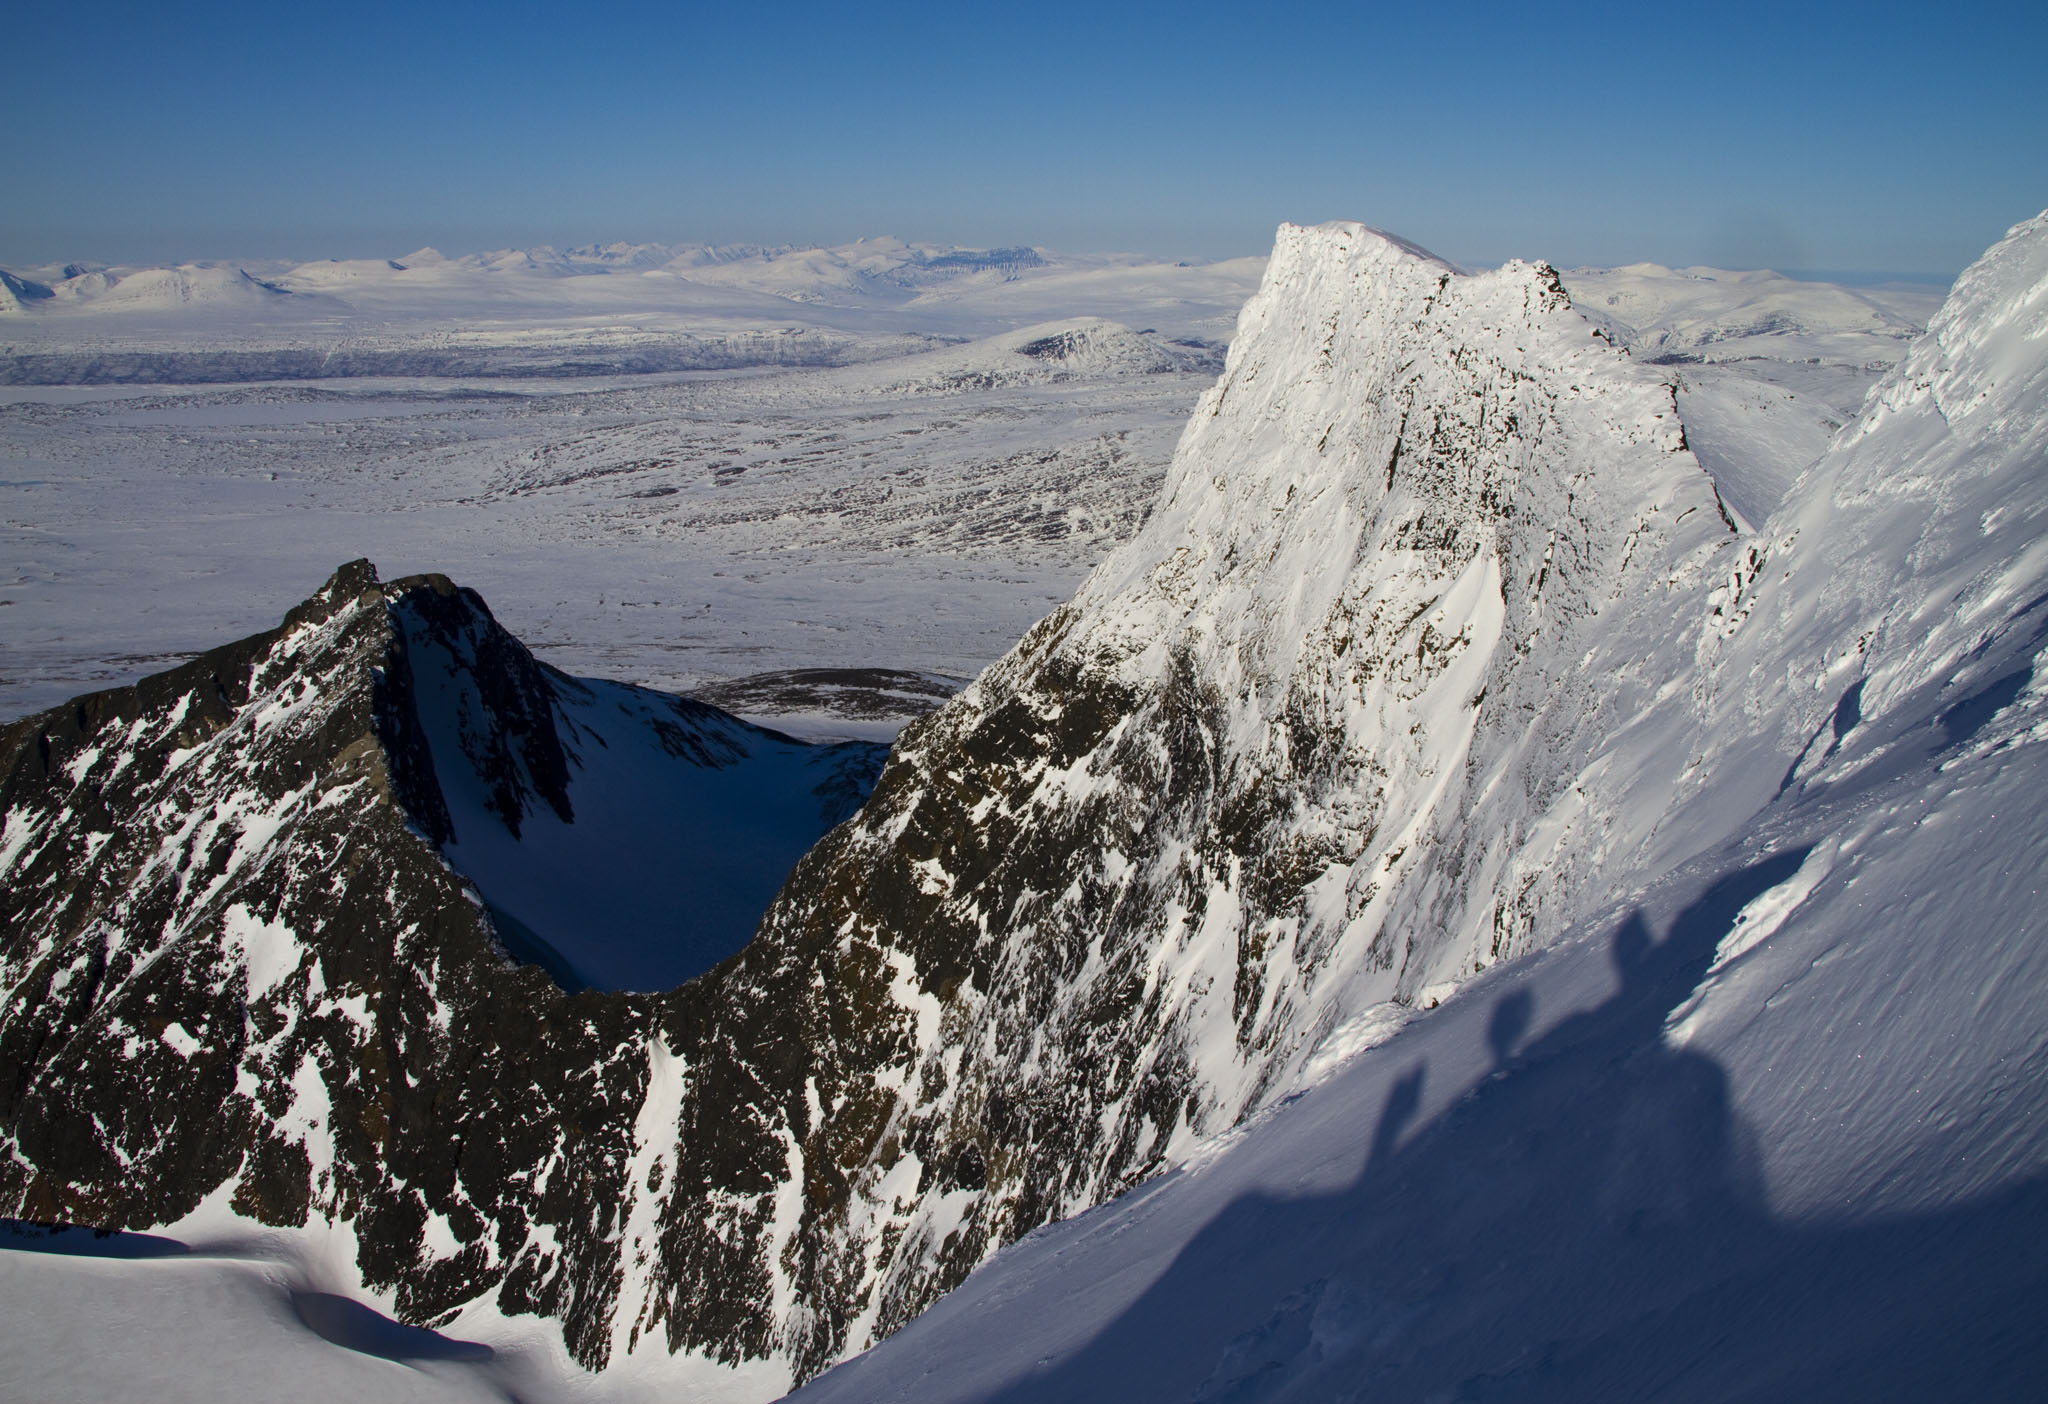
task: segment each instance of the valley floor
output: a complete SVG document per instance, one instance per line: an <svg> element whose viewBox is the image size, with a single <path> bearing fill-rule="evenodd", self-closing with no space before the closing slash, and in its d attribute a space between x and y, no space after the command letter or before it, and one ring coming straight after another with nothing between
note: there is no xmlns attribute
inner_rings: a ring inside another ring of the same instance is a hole
<svg viewBox="0 0 2048 1404"><path fill-rule="evenodd" d="M563 670L678 690L709 680L798 667L883 667L970 677L1067 596L1099 556L1143 517L1187 410L1211 376L1191 373L977 389L860 393L870 373L859 368L506 389L400 382L113 391L12 390L0 404L1 716L19 716L95 688L123 684L199 650L271 625L343 560L368 555L388 576L447 571L479 590L508 627Z"/></svg>

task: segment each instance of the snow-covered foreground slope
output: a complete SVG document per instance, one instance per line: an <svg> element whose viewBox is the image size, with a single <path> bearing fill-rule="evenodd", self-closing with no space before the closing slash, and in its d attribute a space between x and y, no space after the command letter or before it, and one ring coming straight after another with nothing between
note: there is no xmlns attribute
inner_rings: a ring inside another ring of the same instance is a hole
<svg viewBox="0 0 2048 1404"><path fill-rule="evenodd" d="M2034 809L2039 764L2001 774L1995 762L1952 777L1931 797L1918 785L1795 816L1639 895L1630 914L1482 980L1427 1016L1391 1009L1356 1032L1385 1041L1166 1177L1007 1251L906 1330L795 1396L823 1401L1424 1400L2030 1398L2048 1353L2037 1331L2048 1293L2038 1246L2048 1213L2038 1009L2048 974L2038 927L2039 829L1986 853L1982 825L1994 812ZM1928 900L1951 881L1979 891L1963 935ZM1887 907L1920 918L1872 922Z"/></svg>
<svg viewBox="0 0 2048 1404"><path fill-rule="evenodd" d="M95 1237L83 1229L53 1236L0 1230L0 1294L10 1306L0 1330L0 1374L10 1398L64 1404L148 1398L173 1404L269 1399L331 1404L372 1399L399 1402L505 1400L506 1351L396 1324L345 1294L314 1285L318 1274L296 1258L267 1255L253 1243L192 1245L160 1234Z"/></svg>
<svg viewBox="0 0 2048 1404"><path fill-rule="evenodd" d="M1304 1089L1138 1193L1012 1249L916 1324L804 1394L822 1399L2030 1398L2043 1367L2048 1271L2036 1250L2048 1218L2048 1047L2038 1013L2048 985L2041 916L2043 736L2038 660L2048 635L2048 538L2040 531L2048 394L2048 215L2022 225L1975 267L1862 419L1809 475L1705 610L1674 617L1697 658L1616 734L1602 762L1638 822L1612 825L1590 911L1551 949L1472 981L1435 1013L1371 1005L1353 1012L1298 1080Z"/></svg>

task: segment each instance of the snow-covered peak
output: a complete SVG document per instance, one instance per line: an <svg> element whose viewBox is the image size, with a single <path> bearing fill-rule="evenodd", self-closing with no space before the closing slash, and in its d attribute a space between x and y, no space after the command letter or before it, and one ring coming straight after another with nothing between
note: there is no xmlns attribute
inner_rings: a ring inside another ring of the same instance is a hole
<svg viewBox="0 0 2048 1404"><path fill-rule="evenodd" d="M1692 661L1696 635L1672 623L1705 615L1707 593L1740 541L1677 422L1671 384L1595 332L1540 263L1466 276L1402 240L1342 224L1282 231L1262 288L1244 308L1221 381L1197 405L1152 518L1065 605L947 707L905 732L871 804L809 856L742 961L779 971L793 948L900 971L892 1017L950 1031L941 1057L905 1050L795 1128L808 1145L860 1140L845 1220L894 1255L868 1256L849 1299L880 1304L844 1315L791 1314L800 1367L893 1327L983 1253L1039 1223L1099 1203L1304 1083L1326 1038L1380 1004L1430 1005L1482 968L1547 941L1597 896L1603 850L1642 821L1599 763L1606 748ZM900 1146L936 1172L910 1196ZM822 1283L841 1261L821 1250L797 1279Z"/></svg>
<svg viewBox="0 0 2048 1404"><path fill-rule="evenodd" d="M799 1397L826 1400L1329 1399L1368 1385L1374 1399L1905 1396L2024 1398L2040 1375L2038 1236L2048 1165L2040 1065L2043 691L2048 662L2048 335L2048 216L2023 223L1965 275L1931 328L1759 534L1735 533L1691 562L1667 556L1580 623L1552 619L1518 641L1513 676L1591 669L1628 700L1599 734L1561 730L1526 693L1505 710L1531 720L1519 772L1439 765L1436 792L1396 793L1399 728L1360 732L1340 763L1386 792L1389 823L1437 811L1435 831L1412 822L1372 877L1390 887L1418 869L1438 893L1416 916L1453 918L1475 888L1517 901L1545 889L1578 926L1547 956L1494 971L1432 1016L1380 1004L1333 1024L1309 1090L1191 1158L1186 1172L1099 1213L1033 1237L893 1341ZM1226 987L1240 1027L1284 956L1311 950L1328 870L1256 921L1258 844L1227 879L1197 865L1197 842L1177 851L1171 900L1209 910L1192 932L1155 950L1167 988ZM1293 806L1292 857L1309 849L1333 788L1298 769L1276 803ZM1320 958L1336 964L1366 950L1399 970L1425 948L1355 923ZM1561 470L1589 487L1643 465L1545 435ZM1310 739L1348 697L1323 692L1293 724ZM1186 669L1173 704L1202 720L1202 669ZM1670 588L1701 566L1727 575L1715 590ZM1387 350L1395 365L1429 359L1413 333ZM1597 522L1620 501L1585 495L1572 506ZM1546 811L1540 801L1545 772L1571 782ZM1446 705L1416 715L1416 727L1452 726ZM1236 880L1229 921L1214 920L1220 889ZM1507 854L1523 880L1502 883L1493 855ZM1225 835L1248 800L1216 806ZM1088 947L1089 968L1114 960L1107 940ZM1130 891L1097 904L1119 922ZM1465 756L1487 754L1483 719ZM1640 649L1642 675L1615 663Z"/></svg>
<svg viewBox="0 0 2048 1404"><path fill-rule="evenodd" d="M288 288L255 278L241 268L186 263L172 268L145 269L123 276L95 299L95 306L106 311L160 311L193 304L232 301L247 305L290 296Z"/></svg>
<svg viewBox="0 0 2048 1404"><path fill-rule="evenodd" d="M377 285L387 283L409 270L410 265L402 260L376 259L349 259L345 260L326 260L297 265L277 280L278 286L287 286L294 292L334 292L345 296L351 288L364 284Z"/></svg>
<svg viewBox="0 0 2048 1404"><path fill-rule="evenodd" d="M1114 597L1223 626L1266 657L1271 677L1286 677L1292 661L1271 651L1298 646L1348 588L1372 588L1355 557L1363 546L1442 564L1484 546L1506 553L1501 599L1516 609L1526 589L1557 589L1532 553L1555 555L1556 536L1578 515L1609 531L1648 512L1672 522L1688 516L1703 541L1726 532L1711 481L1688 452L1668 381L1632 362L1577 315L1548 265L1519 263L1467 277L1420 247L1360 225L1337 223L1308 228L1283 225L1261 290L1242 310L1224 376L1196 408L1148 528L1104 563L1076 603L1079 610L1103 610ZM1481 528L1480 521L1500 511L1533 534ZM1131 646L1156 638L1158 619L1132 620ZM1564 464L1554 476L1534 469L1554 456ZM1589 511L1595 494L1608 513Z"/></svg>
<svg viewBox="0 0 2048 1404"><path fill-rule="evenodd" d="M1276 232L1272 261L1282 267L1281 281L1291 282L1296 273L1311 266L1327 266L1333 258L1349 262L1354 255L1370 261L1391 266L1412 260L1446 272L1457 272L1453 264L1418 243L1387 231L1355 221L1329 221L1309 226L1283 222Z"/></svg>

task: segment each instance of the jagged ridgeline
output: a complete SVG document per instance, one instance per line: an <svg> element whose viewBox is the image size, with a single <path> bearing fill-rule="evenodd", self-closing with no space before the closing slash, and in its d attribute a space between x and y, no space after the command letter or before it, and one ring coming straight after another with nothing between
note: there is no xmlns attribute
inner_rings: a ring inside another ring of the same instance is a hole
<svg viewBox="0 0 2048 1404"><path fill-rule="evenodd" d="M1671 386L1601 338L1542 264L1469 276L1359 225L1286 228L1217 383L1197 408L1150 521L1064 606L955 701L906 732L864 810L802 858L746 949L667 994L568 993L539 969L505 962L517 919L553 946L543 900L507 886L518 846L585 822L547 740L589 758L596 724L548 677L551 715L461 687L462 784L449 784L432 716L448 716L446 676L393 665L417 644L406 601L456 598L431 585L377 587L347 572L275 634L6 732L8 934L0 1093L10 1146L0 1186L16 1214L138 1227L170 1221L216 1192L266 1222L353 1221L365 1280L418 1322L474 1301L556 1317L576 1358L595 1368L633 1351L773 1362L760 1380L802 1378L905 1322L1006 1241L1115 1193L1284 1091L1331 1028L1378 1001L1408 999L1545 939L1585 907L1603 852L1640 837L1600 755L1691 661L1701 621L1750 558L1679 426Z"/></svg>
<svg viewBox="0 0 2048 1404"><path fill-rule="evenodd" d="M563 675L538 663L473 594L436 575L383 584L358 560L271 630L129 687L96 693L0 730L5 1005L0 1011L0 1111L14 1156L0 1175L13 1214L107 1226L170 1222L224 1187L237 1211L269 1224L355 1220L366 1279L398 1288L412 1314L432 1314L500 1285L506 1306L566 1317L583 1288L566 1253L511 1274L504 1231L588 1240L592 1202L617 1203L659 1000L617 991L670 989L736 952L799 854L866 797L886 749L872 744L809 746L688 699Z"/></svg>

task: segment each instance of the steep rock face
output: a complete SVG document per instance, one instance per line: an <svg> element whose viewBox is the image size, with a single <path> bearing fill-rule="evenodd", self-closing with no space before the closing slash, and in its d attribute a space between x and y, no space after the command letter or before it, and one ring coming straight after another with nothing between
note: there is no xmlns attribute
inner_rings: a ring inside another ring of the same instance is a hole
<svg viewBox="0 0 2048 1404"><path fill-rule="evenodd" d="M765 1002L797 1001L809 1061L768 1080L755 1143L805 1189L799 1224L766 1235L757 1260L778 1293L762 1299L759 1340L790 1357L799 1374L904 1322L1002 1242L1111 1195L1272 1097L1337 1022L1382 1000L1427 1001L1432 988L1538 942L1597 894L1600 855L1633 821L1603 795L1598 756L1691 660L1697 636L1673 623L1702 616L1738 541L1676 420L1671 387L1598 338L1541 265L1463 278L1428 255L1356 225L1283 230L1263 291L1246 308L1224 377L1196 410L1150 523L1063 607L951 705L905 734L867 810L807 857L730 975ZM683 1305L700 1288L674 1266L703 1260L724 1199L717 1190L670 1208L663 1264L648 1281L676 1346L707 1348ZM756 1070L776 1064L764 1044L743 1059Z"/></svg>
<svg viewBox="0 0 2048 1404"><path fill-rule="evenodd" d="M539 968L506 960L506 948L565 973L615 953L616 919L668 902L665 926L630 929L642 968L681 958L711 963L745 938L695 931L689 863L674 860L672 825L622 832L658 798L673 808L748 792L754 810L707 818L733 852L691 855L697 867L758 868L761 844L780 842L783 865L864 795L880 747L805 747L693 702L552 674L493 622L478 597L434 576L381 585L367 562L352 563L275 629L128 688L92 695L0 730L0 931L1 1204L15 1216L113 1226L170 1223L222 1193L242 1216L277 1226L351 1224L363 1279L422 1321L489 1294L502 1311L557 1317L576 1356L601 1363L620 1275L618 1242L660 997L567 992ZM536 890L599 903L600 942L551 946L498 902L532 915ZM569 870L578 808L619 871ZM459 873L443 854L491 859ZM782 870L755 879L763 903Z"/></svg>

